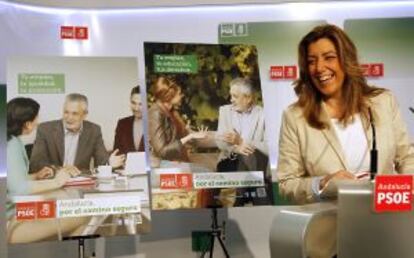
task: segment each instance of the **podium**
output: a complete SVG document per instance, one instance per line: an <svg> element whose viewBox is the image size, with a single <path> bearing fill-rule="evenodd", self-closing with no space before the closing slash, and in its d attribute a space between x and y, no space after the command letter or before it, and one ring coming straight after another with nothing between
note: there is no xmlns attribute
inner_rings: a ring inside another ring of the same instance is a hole
<svg viewBox="0 0 414 258"><path fill-rule="evenodd" d="M271 226L270 235L270 252L272 258L331 258L336 252L337 207L335 202L324 202L298 206L287 206L281 207L279 211L274 218Z"/></svg>
<svg viewBox="0 0 414 258"><path fill-rule="evenodd" d="M410 258L414 257L414 212L382 213L373 213L374 184L368 182L364 184L357 185L342 183L339 188L338 207L338 258Z"/></svg>
<svg viewBox="0 0 414 258"><path fill-rule="evenodd" d="M370 182L362 182L356 183L342 182L338 185L338 202L326 202L297 206L283 206L274 218L270 234L270 252L272 258L331 258L335 253L340 258L414 258L414 212L386 213L374 213L373 208L373 193L374 185Z"/></svg>

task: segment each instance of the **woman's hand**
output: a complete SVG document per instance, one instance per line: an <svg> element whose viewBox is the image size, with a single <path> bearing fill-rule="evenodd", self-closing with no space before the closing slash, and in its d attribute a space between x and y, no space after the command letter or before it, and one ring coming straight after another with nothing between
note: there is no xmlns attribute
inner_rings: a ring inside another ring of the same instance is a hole
<svg viewBox="0 0 414 258"><path fill-rule="evenodd" d="M181 139L181 143L184 144L192 140L199 139L203 139L207 137L208 131L208 127L200 126L201 127L197 127L197 131L190 131L190 133L186 136Z"/></svg>
<svg viewBox="0 0 414 258"><path fill-rule="evenodd" d="M205 132L192 132L194 133L190 133L191 137L191 139L202 139L206 137L207 135L207 133Z"/></svg>
<svg viewBox="0 0 414 258"><path fill-rule="evenodd" d="M320 190L324 189L329 182L329 181L333 179L338 180L346 180L348 179L355 180L356 178L354 174L350 172L344 170L340 170L332 174L327 175L323 178L320 180L319 187Z"/></svg>

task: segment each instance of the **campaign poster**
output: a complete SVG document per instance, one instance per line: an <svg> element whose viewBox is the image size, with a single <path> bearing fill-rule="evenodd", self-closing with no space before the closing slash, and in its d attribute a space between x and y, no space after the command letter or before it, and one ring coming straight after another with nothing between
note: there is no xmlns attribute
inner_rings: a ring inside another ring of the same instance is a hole
<svg viewBox="0 0 414 258"><path fill-rule="evenodd" d="M258 53L255 45L230 45L144 42L147 98L149 155L151 162L152 208L156 210L185 209L219 207L239 207L272 204L271 177L268 154L268 144L263 109L264 104L258 62Z"/></svg>
<svg viewBox="0 0 414 258"><path fill-rule="evenodd" d="M111 236L131 234L149 233L151 221L148 190L149 185L145 162L140 87L138 79L136 58L116 57L71 57L19 56L8 59L7 112L7 238L9 243L29 243L43 241L63 240L76 236Z"/></svg>

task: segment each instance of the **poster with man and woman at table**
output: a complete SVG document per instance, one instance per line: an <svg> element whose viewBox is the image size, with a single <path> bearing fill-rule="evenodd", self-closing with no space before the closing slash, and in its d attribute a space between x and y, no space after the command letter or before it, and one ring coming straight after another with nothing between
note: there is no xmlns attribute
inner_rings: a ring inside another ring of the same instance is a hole
<svg viewBox="0 0 414 258"><path fill-rule="evenodd" d="M150 231L151 220L148 176L145 166L141 95L138 83L136 58L120 57L39 57L19 56L8 59L7 112L7 191L8 195L6 207L7 217L7 238L9 243L28 243L49 240L63 240L71 237L108 236L145 233ZM113 73L114 65L123 71L121 73Z"/></svg>

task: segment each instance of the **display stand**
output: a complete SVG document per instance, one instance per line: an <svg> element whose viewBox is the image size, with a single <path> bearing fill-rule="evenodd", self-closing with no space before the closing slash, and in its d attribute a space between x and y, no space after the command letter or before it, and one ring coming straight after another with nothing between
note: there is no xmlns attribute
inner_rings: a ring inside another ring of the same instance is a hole
<svg viewBox="0 0 414 258"><path fill-rule="evenodd" d="M217 238L222 249L226 257L226 258L230 257L227 250L222 238L222 228L224 227L219 227L218 225L217 212L217 208L221 208L221 206L211 206L207 207L211 210L211 220L212 218L211 225L211 231L209 232L210 238L210 246L209 250L205 250L200 257L204 258L205 254L209 251L210 255L208 256L211 258L213 257L214 248L215 238Z"/></svg>
<svg viewBox="0 0 414 258"><path fill-rule="evenodd" d="M93 235L77 236L64 237L63 240L78 240L78 258L85 258L85 240L88 239L95 239L100 237L100 235L96 234Z"/></svg>

